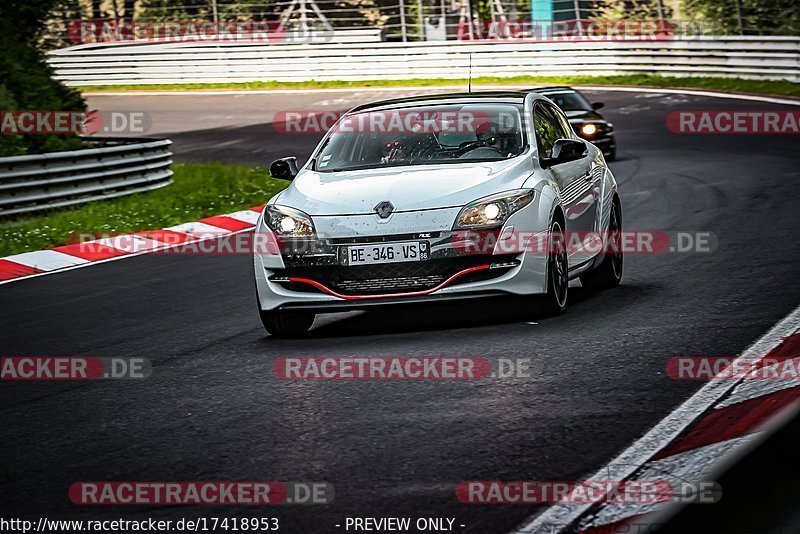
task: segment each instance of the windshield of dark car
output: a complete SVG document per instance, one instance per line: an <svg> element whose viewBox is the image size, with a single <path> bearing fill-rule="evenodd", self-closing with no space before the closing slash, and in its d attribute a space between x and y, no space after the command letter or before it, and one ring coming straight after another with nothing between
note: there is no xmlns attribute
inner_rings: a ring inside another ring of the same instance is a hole
<svg viewBox="0 0 800 534"><path fill-rule="evenodd" d="M522 105L491 103L472 103L468 104L432 105L380 110L369 110L346 115L334 127L314 158L314 169L318 171L339 171L409 165L422 165L484 161L497 161L515 157L525 150L525 137L521 126Z"/></svg>
<svg viewBox="0 0 800 534"><path fill-rule="evenodd" d="M551 100L560 108L565 111L574 111L579 110L584 111L588 111L592 109L591 105L583 95L574 91L561 91L557 92L546 92L542 94Z"/></svg>

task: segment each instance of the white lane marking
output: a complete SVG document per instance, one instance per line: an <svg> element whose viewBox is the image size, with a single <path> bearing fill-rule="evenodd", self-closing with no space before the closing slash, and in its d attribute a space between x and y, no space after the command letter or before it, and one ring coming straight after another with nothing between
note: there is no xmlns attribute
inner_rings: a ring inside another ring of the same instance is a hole
<svg viewBox="0 0 800 534"><path fill-rule="evenodd" d="M225 215L225 216L244 222L255 225L261 213L251 210L242 210L229 214Z"/></svg>
<svg viewBox="0 0 800 534"><path fill-rule="evenodd" d="M304 89L249 90L171 91L122 91L90 92L82 93L86 96L201 96L280 94L317 93L342 93L399 91L400 92L432 92L464 89L463 84L453 85L406 87L366 87L349 89L344 88ZM655 88L619 86L601 86L576 84L571 87L588 90L651 93L662 93L757 101L788 105L800 106L800 99L777 98L768 96L728 93L712 91L688 89ZM542 84L518 84L496 85L492 84L475 86L485 89L527 89Z"/></svg>
<svg viewBox="0 0 800 534"><path fill-rule="evenodd" d="M781 98L758 95L728 93L712 91L687 89L657 88L636 88L620 86L603 86L581 85L575 85L575 87L587 90L629 92L652 93L659 93L685 95L701 96L706 97L743 100L765 102L786 105L800 106L800 99Z"/></svg>
<svg viewBox="0 0 800 534"><path fill-rule="evenodd" d="M45 271L53 271L76 265L80 265L91 262L87 260L53 250L42 250L23 253L3 258L10 261Z"/></svg>
<svg viewBox="0 0 800 534"><path fill-rule="evenodd" d="M734 388L739 382L732 380L717 380L709 382L654 427L650 431L589 478L595 481L606 480L609 470L615 468L619 478L627 478L664 448L694 421ZM576 522L592 506L587 504L568 508L560 507L550 507L540 514L530 518L513 532L520 533L562 532L563 528ZM737 359L757 360L764 357L787 337L797 331L800 324L800 305L764 335L746 349Z"/></svg>
<svg viewBox="0 0 800 534"><path fill-rule="evenodd" d="M195 237L200 237L201 239L209 237L216 237L227 234L232 232L228 230L205 223L199 222L190 222L166 228L164 229L191 235Z"/></svg>

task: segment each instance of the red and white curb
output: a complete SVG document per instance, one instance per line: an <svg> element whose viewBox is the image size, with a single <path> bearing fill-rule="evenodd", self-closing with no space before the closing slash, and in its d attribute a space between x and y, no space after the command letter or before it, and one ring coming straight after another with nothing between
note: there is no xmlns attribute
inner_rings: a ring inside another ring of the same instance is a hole
<svg viewBox="0 0 800 534"><path fill-rule="evenodd" d="M158 230L143 231L75 244L59 246L51 249L22 253L0 259L0 285L24 279L139 255L175 247L191 242L199 242L254 229L264 205L227 214L208 217L195 222L190 222Z"/></svg>
<svg viewBox="0 0 800 534"><path fill-rule="evenodd" d="M800 410L800 380L737 380L721 379L710 381L644 436L591 477L590 481L619 480L642 481L667 478L689 482L708 481L762 441L784 421ZM649 532L672 511L672 502L639 505L608 503L554 505L523 523L512 534L550 534L563 533L610 534L620 532ZM779 361L800 359L800 306L740 355L737 359Z"/></svg>

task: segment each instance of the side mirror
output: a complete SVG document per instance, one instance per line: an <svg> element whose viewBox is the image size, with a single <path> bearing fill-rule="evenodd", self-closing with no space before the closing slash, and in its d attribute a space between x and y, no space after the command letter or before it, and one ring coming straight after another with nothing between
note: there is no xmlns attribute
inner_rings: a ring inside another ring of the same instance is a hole
<svg viewBox="0 0 800 534"><path fill-rule="evenodd" d="M605 104L602 102L593 102L592 101L591 106L593 110L597 110L603 108Z"/></svg>
<svg viewBox="0 0 800 534"><path fill-rule="evenodd" d="M583 141L572 139L558 139L554 145L551 153L551 157L543 160L543 167L548 167L580 159L589 152Z"/></svg>
<svg viewBox="0 0 800 534"><path fill-rule="evenodd" d="M274 178L292 181L298 173L296 157L286 157L275 161L271 164L269 169L270 175Z"/></svg>

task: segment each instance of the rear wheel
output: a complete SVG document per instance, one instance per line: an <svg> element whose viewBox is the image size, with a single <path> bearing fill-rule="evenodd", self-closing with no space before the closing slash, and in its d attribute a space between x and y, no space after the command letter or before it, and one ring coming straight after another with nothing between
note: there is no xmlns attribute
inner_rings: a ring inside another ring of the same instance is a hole
<svg viewBox="0 0 800 534"><path fill-rule="evenodd" d="M315 315L309 312L291 311L267 311L259 309L259 314L263 325L265 329L270 335L281 338L295 338L304 336L310 329L314 321Z"/></svg>
<svg viewBox="0 0 800 534"><path fill-rule="evenodd" d="M545 316L553 316L564 312L567 306L569 278L568 269L568 262L564 232L561 222L556 220L550 226L550 243L547 264L547 293L540 299L539 312Z"/></svg>
<svg viewBox="0 0 800 534"><path fill-rule="evenodd" d="M621 249L621 214L618 204L613 202L609 223L607 251L602 261L598 267L586 273L580 277L582 286L591 291L596 291L615 287L620 284L623 271L623 255Z"/></svg>

